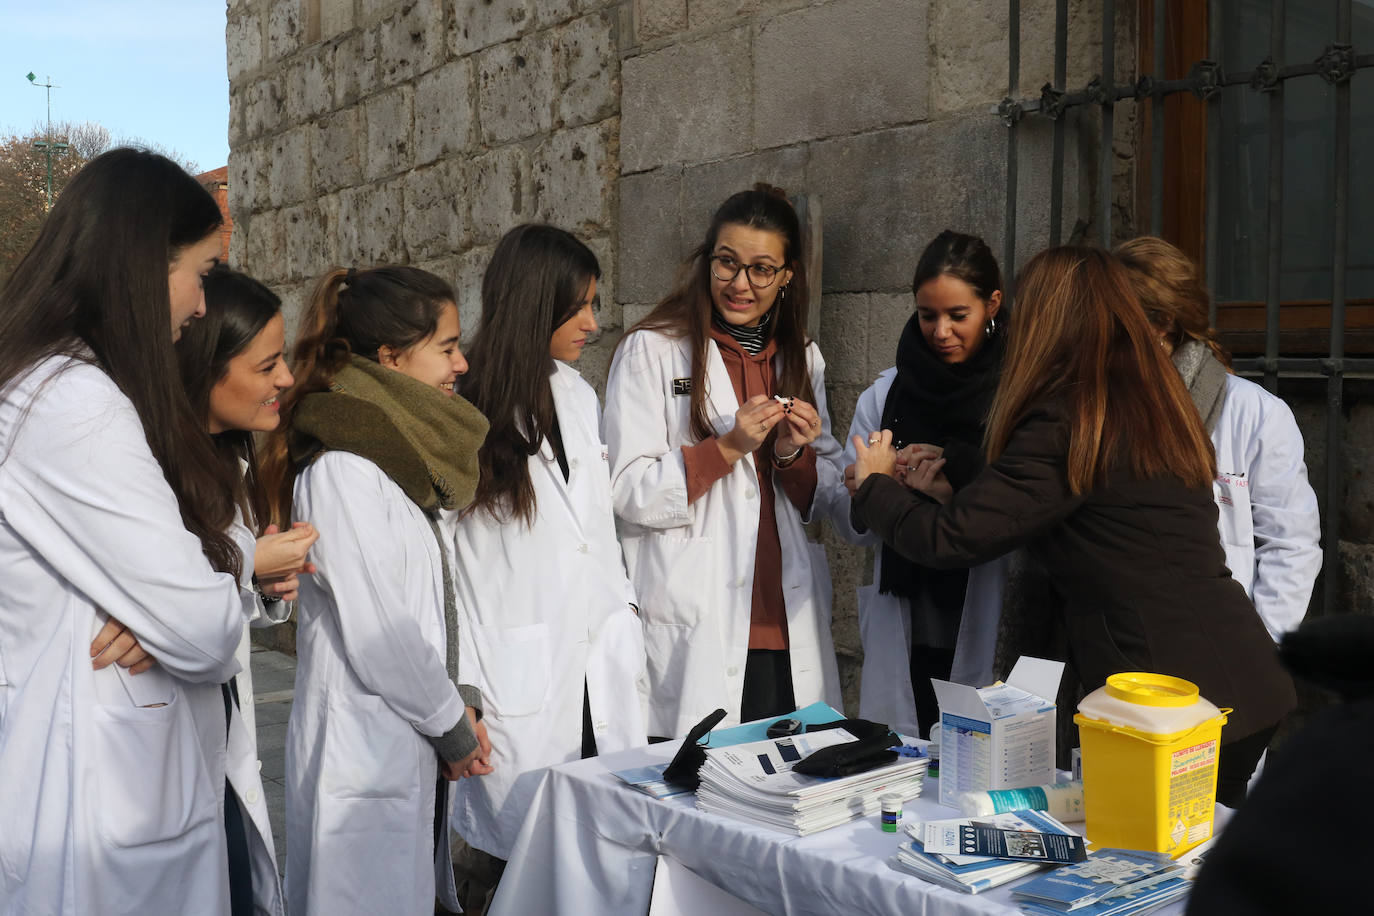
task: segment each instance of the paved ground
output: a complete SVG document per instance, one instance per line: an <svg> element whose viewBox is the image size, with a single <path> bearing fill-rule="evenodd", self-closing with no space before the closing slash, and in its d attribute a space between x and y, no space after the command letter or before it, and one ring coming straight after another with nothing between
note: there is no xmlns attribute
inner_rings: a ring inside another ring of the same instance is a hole
<svg viewBox="0 0 1374 916"><path fill-rule="evenodd" d="M283 870L286 846L284 828L285 792L285 744L296 666L295 657L254 645L251 656L251 663L254 686L258 747L262 779L268 804L279 871Z"/></svg>

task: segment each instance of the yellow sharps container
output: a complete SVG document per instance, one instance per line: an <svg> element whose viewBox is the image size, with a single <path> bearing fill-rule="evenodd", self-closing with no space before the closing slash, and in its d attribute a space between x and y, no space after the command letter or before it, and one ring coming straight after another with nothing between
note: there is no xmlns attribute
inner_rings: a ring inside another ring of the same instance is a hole
<svg viewBox="0 0 1374 916"><path fill-rule="evenodd" d="M1212 836L1220 734L1230 709L1220 709L1200 696L1195 684L1177 677L1141 672L1116 673L1081 702L1074 720L1080 729L1086 835L1096 848L1113 847L1164 852L1176 857Z"/></svg>

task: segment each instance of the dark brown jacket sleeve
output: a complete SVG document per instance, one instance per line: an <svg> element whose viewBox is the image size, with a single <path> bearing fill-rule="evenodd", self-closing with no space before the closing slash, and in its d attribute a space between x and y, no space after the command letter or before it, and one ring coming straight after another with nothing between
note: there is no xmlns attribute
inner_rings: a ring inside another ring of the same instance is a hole
<svg viewBox="0 0 1374 916"><path fill-rule="evenodd" d="M851 510L853 521L875 532L896 551L916 563L933 568L957 568L973 566L1006 553L1073 512L1084 500L1070 492L1066 474L1067 438L1064 420L1048 409L1033 409L1014 431L1002 455L942 505L923 499L889 476L870 475L856 493Z"/></svg>

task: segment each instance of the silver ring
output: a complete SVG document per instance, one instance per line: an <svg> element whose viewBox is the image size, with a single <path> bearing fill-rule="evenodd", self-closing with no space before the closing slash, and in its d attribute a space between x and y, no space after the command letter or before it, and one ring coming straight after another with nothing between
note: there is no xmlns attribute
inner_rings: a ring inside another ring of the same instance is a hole
<svg viewBox="0 0 1374 916"><path fill-rule="evenodd" d="M868 440L868 445L871 446L875 445L880 444L881 440L881 435L871 435Z"/></svg>

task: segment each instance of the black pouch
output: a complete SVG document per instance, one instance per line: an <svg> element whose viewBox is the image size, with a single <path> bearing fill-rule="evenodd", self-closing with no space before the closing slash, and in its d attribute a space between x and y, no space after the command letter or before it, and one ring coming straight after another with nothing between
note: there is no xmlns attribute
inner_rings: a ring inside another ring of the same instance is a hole
<svg viewBox="0 0 1374 916"><path fill-rule="evenodd" d="M825 723L812 724L805 727L804 731L809 733L838 728L842 728L857 739L864 739L881 735L893 738L892 743L888 746L895 746L900 743L888 725L858 718L847 718Z"/></svg>
<svg viewBox="0 0 1374 916"><path fill-rule="evenodd" d="M726 709L720 708L711 713L690 730L673 759L663 773L663 777L666 782L695 790L699 785L699 770L706 760L706 749L699 743L726 715Z"/></svg>
<svg viewBox="0 0 1374 916"><path fill-rule="evenodd" d="M888 732L823 748L797 762L793 768L794 772L811 776L831 778L857 774L889 764L897 760L899 755L890 749L899 741L893 733Z"/></svg>

